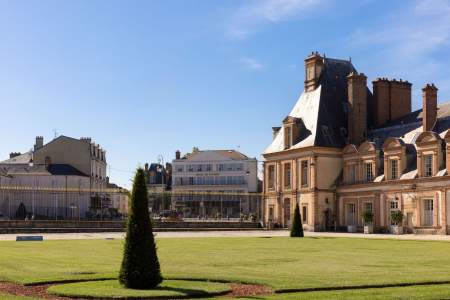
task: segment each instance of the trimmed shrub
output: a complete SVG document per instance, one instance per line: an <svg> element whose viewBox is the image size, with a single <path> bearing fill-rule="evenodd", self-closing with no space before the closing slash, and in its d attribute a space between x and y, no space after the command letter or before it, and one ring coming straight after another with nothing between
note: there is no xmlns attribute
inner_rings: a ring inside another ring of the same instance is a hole
<svg viewBox="0 0 450 300"><path fill-rule="evenodd" d="M293 237L304 237L304 233L303 228L301 221L301 218L300 211L298 203L297 202L294 212L293 221L291 227L290 236Z"/></svg>
<svg viewBox="0 0 450 300"><path fill-rule="evenodd" d="M399 210L395 210L391 212L391 220L397 225L402 225L403 217L403 213Z"/></svg>
<svg viewBox="0 0 450 300"><path fill-rule="evenodd" d="M367 224L372 224L374 215L372 211L370 210L365 210L362 217L363 217L364 224L369 225Z"/></svg>
<svg viewBox="0 0 450 300"><path fill-rule="evenodd" d="M145 177L143 169L139 168L136 172L133 184L127 226L127 230L124 248L124 253L119 278L119 282L127 288L140 289L151 289L157 287L163 280L157 255L155 242L152 230L152 224L149 215L148 199L147 188L145 182Z"/></svg>

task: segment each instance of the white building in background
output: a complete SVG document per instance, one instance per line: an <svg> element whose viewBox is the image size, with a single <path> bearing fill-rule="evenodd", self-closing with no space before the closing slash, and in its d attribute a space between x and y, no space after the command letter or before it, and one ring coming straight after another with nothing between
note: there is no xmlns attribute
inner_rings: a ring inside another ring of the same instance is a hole
<svg viewBox="0 0 450 300"><path fill-rule="evenodd" d="M257 163L256 158L250 158L235 150L199 150L195 147L192 152L181 157L181 153L177 150L176 158L172 163L172 190L174 197L176 209L186 217L214 218L221 217L233 218L255 213L258 205L256 199L244 195L258 192Z"/></svg>

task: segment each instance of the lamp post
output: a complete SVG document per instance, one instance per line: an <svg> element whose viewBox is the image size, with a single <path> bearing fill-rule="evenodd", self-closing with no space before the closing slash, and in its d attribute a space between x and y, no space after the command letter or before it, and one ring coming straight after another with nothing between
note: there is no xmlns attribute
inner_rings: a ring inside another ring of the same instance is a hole
<svg viewBox="0 0 450 300"><path fill-rule="evenodd" d="M157 160L159 165L157 169L157 170L160 174L161 178L161 206L164 207L164 178L163 169L164 159L162 155L158 155ZM161 212L161 208L160 206L160 210Z"/></svg>

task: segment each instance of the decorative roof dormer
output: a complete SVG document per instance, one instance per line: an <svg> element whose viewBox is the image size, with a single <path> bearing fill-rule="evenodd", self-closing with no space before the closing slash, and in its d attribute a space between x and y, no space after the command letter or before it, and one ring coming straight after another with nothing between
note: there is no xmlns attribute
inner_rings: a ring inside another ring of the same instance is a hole
<svg viewBox="0 0 450 300"><path fill-rule="evenodd" d="M322 56L320 56L318 52L312 52L305 60L305 91L310 91L315 90L318 86L318 82L323 69L324 64L324 60Z"/></svg>
<svg viewBox="0 0 450 300"><path fill-rule="evenodd" d="M406 168L407 164L406 149L406 145L401 139L393 137L389 137L384 143L382 148L384 153L384 178L387 180L398 180L404 172Z"/></svg>
<svg viewBox="0 0 450 300"><path fill-rule="evenodd" d="M284 140L284 149L288 149L298 142L301 134L302 127L304 127L302 120L299 118L294 117L290 116L288 116L283 120Z"/></svg>
<svg viewBox="0 0 450 300"><path fill-rule="evenodd" d="M418 177L430 177L436 175L440 169L443 163L442 140L439 135L434 132L428 131L423 132L416 138L417 157L417 161Z"/></svg>

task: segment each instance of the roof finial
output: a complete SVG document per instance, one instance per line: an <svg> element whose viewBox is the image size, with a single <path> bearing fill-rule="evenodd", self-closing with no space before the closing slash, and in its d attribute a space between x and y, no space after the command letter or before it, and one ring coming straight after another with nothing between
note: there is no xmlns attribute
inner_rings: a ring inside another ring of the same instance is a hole
<svg viewBox="0 0 450 300"><path fill-rule="evenodd" d="M349 62L353 61L352 60L350 56L349 58Z"/></svg>

